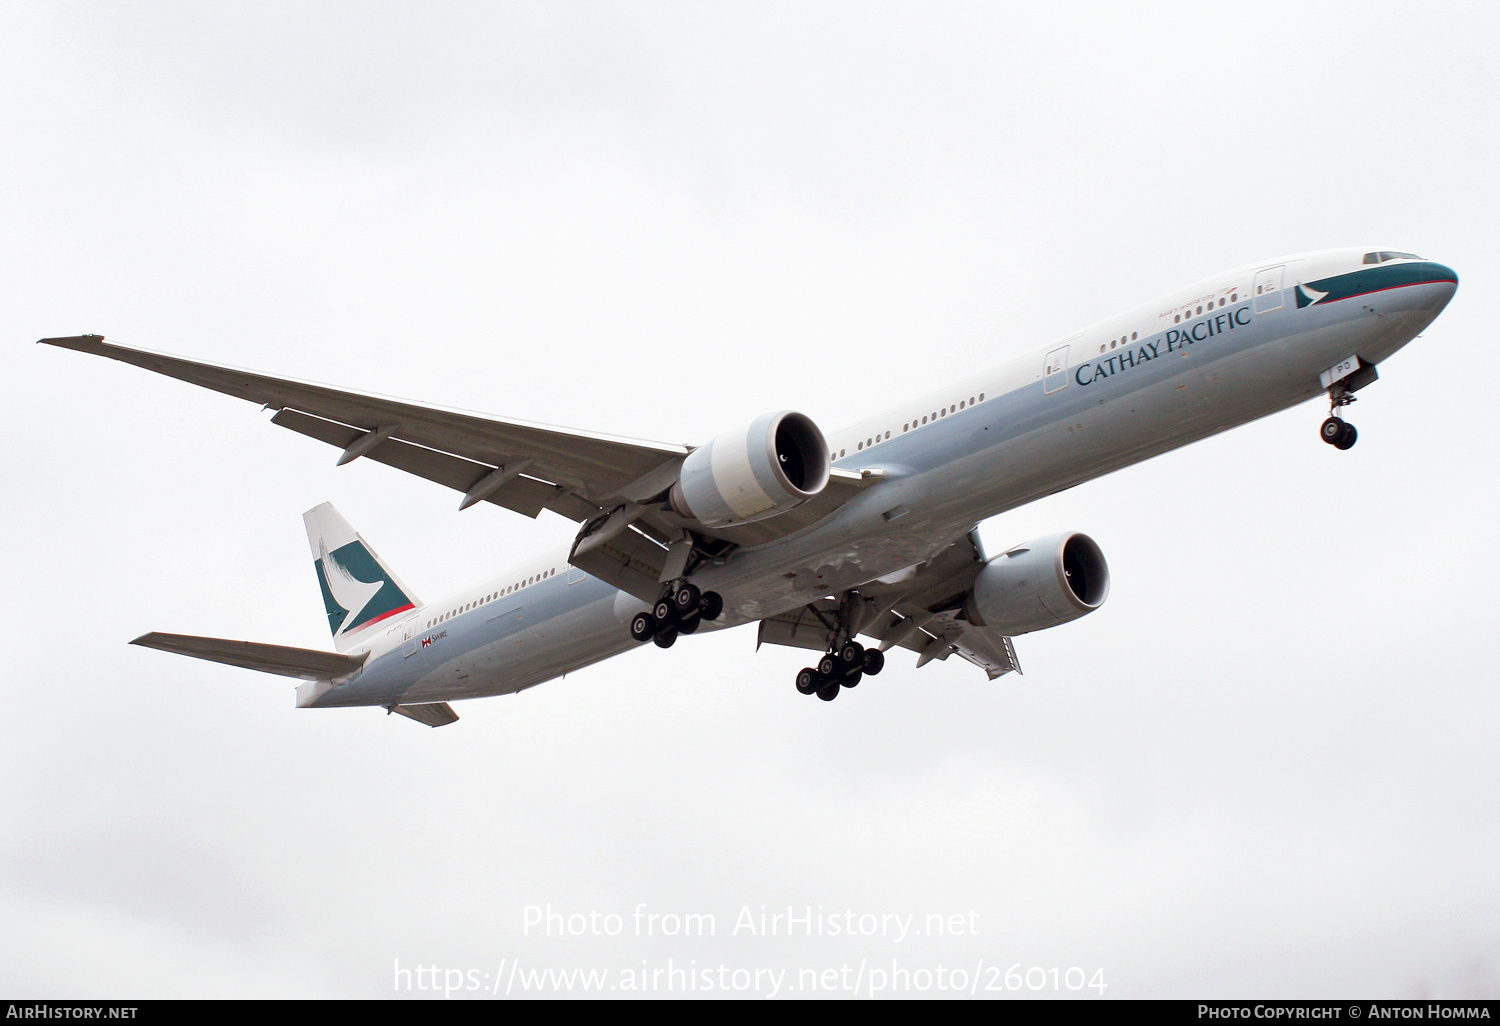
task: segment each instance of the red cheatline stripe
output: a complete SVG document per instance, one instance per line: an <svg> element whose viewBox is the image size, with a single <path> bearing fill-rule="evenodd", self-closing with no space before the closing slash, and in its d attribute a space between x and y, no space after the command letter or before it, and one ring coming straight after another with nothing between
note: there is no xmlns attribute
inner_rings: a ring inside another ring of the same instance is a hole
<svg viewBox="0 0 1500 1026"><path fill-rule="evenodd" d="M347 632L349 634L357 633L389 617L414 608L413 603L407 603L406 605L395 608L385 613L371 619Z"/></svg>

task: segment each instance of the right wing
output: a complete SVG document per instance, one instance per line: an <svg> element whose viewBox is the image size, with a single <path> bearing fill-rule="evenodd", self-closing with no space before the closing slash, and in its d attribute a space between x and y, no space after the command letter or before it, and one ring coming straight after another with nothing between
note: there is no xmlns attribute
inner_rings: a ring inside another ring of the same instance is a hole
<svg viewBox="0 0 1500 1026"><path fill-rule="evenodd" d="M112 344L97 334L41 339L41 343L113 359L275 409L273 423L343 449L339 464L365 457L462 492L461 510L484 500L536 518L546 508L583 525L578 542L608 526L614 514L618 528L609 538L597 538L569 559L582 569L647 601L655 601L668 563L668 547L687 530L718 542L718 556L733 547L763 544L802 529L830 514L859 490L879 480L879 473L835 469L822 492L798 507L763 521L714 530L676 514L659 501L676 478L690 447L549 426L342 389Z"/></svg>
<svg viewBox="0 0 1500 1026"><path fill-rule="evenodd" d="M109 358L276 409L273 423L345 449L344 462L364 456L466 493L534 517L546 507L578 522L598 515L611 497L636 498L632 483L649 489L691 450L687 446L622 438L431 406L115 345L96 335L41 339L42 343Z"/></svg>

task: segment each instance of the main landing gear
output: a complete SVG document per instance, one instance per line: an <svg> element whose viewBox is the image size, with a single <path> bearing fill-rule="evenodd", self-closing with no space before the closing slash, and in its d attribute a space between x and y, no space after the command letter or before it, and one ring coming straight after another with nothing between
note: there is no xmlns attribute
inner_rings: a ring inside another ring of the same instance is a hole
<svg viewBox="0 0 1500 1026"><path fill-rule="evenodd" d="M1320 426L1320 436L1323 441L1341 450L1347 450L1353 447L1357 440L1358 433L1354 425L1344 420L1341 412L1343 408L1353 403L1356 398L1347 387L1342 387L1342 383L1337 383L1329 389L1330 401L1330 415Z"/></svg>
<svg viewBox="0 0 1500 1026"><path fill-rule="evenodd" d="M841 688L854 688L864 675L876 676L884 667L884 654L876 649L867 649L851 639L825 654L815 668L805 668L796 675L796 687L799 693L806 695L815 694L823 701L831 701L839 695Z"/></svg>
<svg viewBox="0 0 1500 1026"><path fill-rule="evenodd" d="M694 633L704 620L716 621L723 611L723 598L714 591L701 592L698 587L687 581L678 581L671 585L650 612L637 613L630 623L631 637L638 642L653 641L659 648L670 648L680 634L685 635Z"/></svg>

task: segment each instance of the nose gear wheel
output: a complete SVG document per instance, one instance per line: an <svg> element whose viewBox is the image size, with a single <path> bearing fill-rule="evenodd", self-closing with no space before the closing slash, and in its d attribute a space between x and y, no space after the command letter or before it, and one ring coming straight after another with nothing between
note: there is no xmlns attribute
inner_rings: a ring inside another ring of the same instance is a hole
<svg viewBox="0 0 1500 1026"><path fill-rule="evenodd" d="M1356 401L1356 397L1346 387L1336 384L1329 389L1330 405L1330 414L1320 427L1320 436L1323 441L1341 450L1349 450L1357 441L1358 433L1354 425L1343 419L1341 410Z"/></svg>

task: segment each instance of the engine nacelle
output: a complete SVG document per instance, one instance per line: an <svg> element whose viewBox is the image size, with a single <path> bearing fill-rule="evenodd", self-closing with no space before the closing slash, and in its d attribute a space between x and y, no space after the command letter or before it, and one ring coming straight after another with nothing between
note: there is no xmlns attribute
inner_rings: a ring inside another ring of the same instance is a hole
<svg viewBox="0 0 1500 1026"><path fill-rule="evenodd" d="M669 500L674 511L712 528L752 522L779 514L820 493L830 478L831 455L824 436L811 419L797 412L785 411L759 416L746 427L721 434L685 458L678 481L671 487Z"/></svg>
<svg viewBox="0 0 1500 1026"><path fill-rule="evenodd" d="M1094 611L1104 602L1109 590L1109 571L1101 549L1090 537L1076 532L1064 532L1028 542L989 560L981 569L966 600L965 615L972 622L1010 637L1059 625Z"/></svg>

